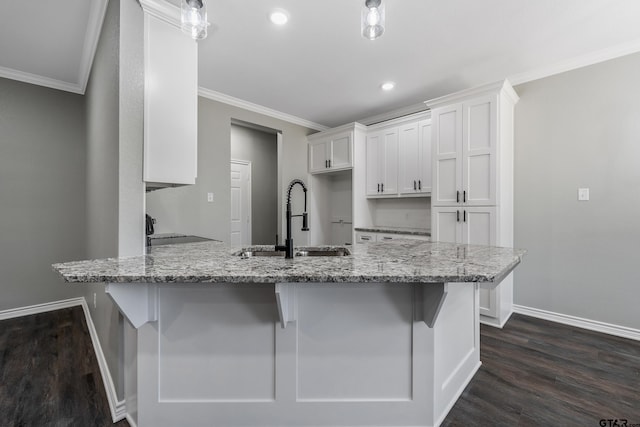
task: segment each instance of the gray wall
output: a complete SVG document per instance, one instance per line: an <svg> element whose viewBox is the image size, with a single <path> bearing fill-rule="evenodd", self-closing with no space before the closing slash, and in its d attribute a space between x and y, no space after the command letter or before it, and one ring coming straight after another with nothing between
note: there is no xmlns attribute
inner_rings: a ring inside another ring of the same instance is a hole
<svg viewBox="0 0 640 427"><path fill-rule="evenodd" d="M82 296L83 289L78 286L64 284L52 270L51 264L85 258L85 128L84 104L82 96L0 78L0 272L0 311Z"/></svg>
<svg viewBox="0 0 640 427"><path fill-rule="evenodd" d="M253 244L274 244L277 231L277 160L277 134L271 134L258 130L236 125L231 125L231 158L235 160L245 160L251 162L251 206L252 226L251 235Z"/></svg>
<svg viewBox="0 0 640 427"><path fill-rule="evenodd" d="M183 187L158 190L147 194L147 212L158 219L157 232L179 232L217 239L228 242L230 233L230 136L232 119L282 131L282 165L279 170L279 192L280 198L285 193L287 184L295 177L307 181L307 147L306 136L314 131L307 128L205 98L199 96L198 111L198 176L195 185ZM294 239L296 243L304 244L308 242L308 233L301 232L299 227L294 227ZM295 206L302 206L303 200L301 190L294 193L293 202ZM214 203L207 203L207 192L214 192ZM281 220L281 228L284 221L283 212L278 214Z"/></svg>
<svg viewBox="0 0 640 427"><path fill-rule="evenodd" d="M109 2L86 94L87 134L87 252L89 258L99 258L142 254L144 238L143 226L144 200L144 185L142 181L142 106L143 102L142 11L136 0L113 0ZM120 400L125 396L125 368L129 379L135 380L135 360L130 357L125 361L125 338L129 347L135 348L136 340L135 330L124 320L113 302L105 293L103 284L83 285L91 315ZM135 393L135 381L126 392L127 398ZM135 407L130 410L135 417Z"/></svg>
<svg viewBox="0 0 640 427"><path fill-rule="evenodd" d="M640 293L637 265L640 260L640 81L640 53L521 85L515 88L520 97L515 116L515 246L528 249L528 254L515 272L514 303L521 305L613 324L640 329L640 316L638 312ZM577 187L590 187L591 201L577 202Z"/></svg>

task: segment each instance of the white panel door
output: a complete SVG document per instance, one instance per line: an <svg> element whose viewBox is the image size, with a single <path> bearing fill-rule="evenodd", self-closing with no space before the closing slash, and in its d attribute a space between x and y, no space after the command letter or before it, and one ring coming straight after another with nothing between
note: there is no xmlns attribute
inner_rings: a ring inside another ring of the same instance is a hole
<svg viewBox="0 0 640 427"><path fill-rule="evenodd" d="M329 141L322 141L310 143L308 147L309 153L309 173L319 172L323 172L327 170L328 166L328 149Z"/></svg>
<svg viewBox="0 0 640 427"><path fill-rule="evenodd" d="M463 134L463 141L462 154L464 175L463 180L463 203L469 206L480 206L495 205L497 201L496 163L497 145L497 95L492 95L463 103L463 111L465 123Z"/></svg>
<svg viewBox="0 0 640 427"><path fill-rule="evenodd" d="M482 245L495 246L497 241L497 207L466 207L463 211L463 243ZM498 317L499 311L498 293L497 289L479 289L479 311L481 315L492 317Z"/></svg>
<svg viewBox="0 0 640 427"><path fill-rule="evenodd" d="M419 192L418 185L418 181L421 177L421 163L419 133L418 123L412 123L400 127L398 132L399 148L399 192L403 194L414 194Z"/></svg>
<svg viewBox="0 0 640 427"><path fill-rule="evenodd" d="M380 165L381 155L380 157L382 133L373 133L375 134L368 135L366 141L366 194L369 196L375 196L380 194L381 175L380 170Z"/></svg>
<svg viewBox="0 0 640 427"><path fill-rule="evenodd" d="M451 106L435 109L432 113L432 126L433 180L435 186L432 190L432 206L439 206L456 204L460 202L460 191L462 179L462 107L459 103Z"/></svg>
<svg viewBox="0 0 640 427"><path fill-rule="evenodd" d="M382 170L381 195L392 195L398 193L398 128L394 128L383 131L382 138Z"/></svg>
<svg viewBox="0 0 640 427"><path fill-rule="evenodd" d="M231 226L230 243L233 245L251 245L251 164L246 162L231 161L231 195L230 199L231 203Z"/></svg>
<svg viewBox="0 0 640 427"><path fill-rule="evenodd" d="M462 211L461 207L450 206L446 207L432 207L432 226L431 231L432 235L431 240L436 241L454 243L460 243L462 238L462 227L461 219Z"/></svg>
<svg viewBox="0 0 640 427"><path fill-rule="evenodd" d="M420 171L418 177L418 191L422 193L432 193L432 127L430 118L427 120L423 120L418 123L419 149L419 157Z"/></svg>
<svg viewBox="0 0 640 427"><path fill-rule="evenodd" d="M331 143L331 151L329 159L330 161L329 167L332 169L345 168L353 167L351 136L347 134L333 139Z"/></svg>

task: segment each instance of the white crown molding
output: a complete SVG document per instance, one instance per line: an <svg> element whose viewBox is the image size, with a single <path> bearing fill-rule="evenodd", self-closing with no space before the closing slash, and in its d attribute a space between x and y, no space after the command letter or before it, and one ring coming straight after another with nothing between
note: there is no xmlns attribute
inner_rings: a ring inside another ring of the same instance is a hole
<svg viewBox="0 0 640 427"><path fill-rule="evenodd" d="M397 109L384 113L372 116L359 120L357 121L366 126L372 125L409 115L426 111L428 110L424 102L419 103L411 105Z"/></svg>
<svg viewBox="0 0 640 427"><path fill-rule="evenodd" d="M81 94L85 93L98 44L105 15L107 10L108 0L93 0L88 18L87 27L84 40L85 40L80 65L78 82L81 89Z"/></svg>
<svg viewBox="0 0 640 427"><path fill-rule="evenodd" d="M91 318L88 306L84 297L69 299L0 311L0 320L4 320L47 312L78 306L82 308L102 378L109 405L112 418L114 423L123 419L127 416L126 411L126 404L125 400L118 400L114 385L105 356L101 347L95 326Z"/></svg>
<svg viewBox="0 0 640 427"><path fill-rule="evenodd" d="M513 304L514 312L532 317L538 318L585 329L634 340L640 341L640 330L631 328L597 321L559 313Z"/></svg>
<svg viewBox="0 0 640 427"><path fill-rule="evenodd" d="M164 0L139 0L144 12L172 25L178 28L181 28L181 13L180 8Z"/></svg>
<svg viewBox="0 0 640 427"><path fill-rule="evenodd" d="M4 67L0 67L0 77L6 78L27 83L50 88L80 94L84 93L83 89L80 84L75 84L55 79L45 77L25 72Z"/></svg>
<svg viewBox="0 0 640 427"><path fill-rule="evenodd" d="M604 49L579 56L548 66L522 73L510 76L509 80L513 85L517 85L540 79L587 66L603 62L620 57L635 53L640 51L640 39L618 45Z"/></svg>
<svg viewBox="0 0 640 427"><path fill-rule="evenodd" d="M440 106L460 101L465 99L484 95L501 91L515 104L520 99L514 90L509 80L505 79L500 81L478 86L460 91L423 102L431 109L436 108Z"/></svg>
<svg viewBox="0 0 640 427"><path fill-rule="evenodd" d="M268 116L274 118L305 127L320 131L330 129L326 126L316 123L266 107L256 104L215 91L201 87L199 87L198 94L202 97L240 108Z"/></svg>

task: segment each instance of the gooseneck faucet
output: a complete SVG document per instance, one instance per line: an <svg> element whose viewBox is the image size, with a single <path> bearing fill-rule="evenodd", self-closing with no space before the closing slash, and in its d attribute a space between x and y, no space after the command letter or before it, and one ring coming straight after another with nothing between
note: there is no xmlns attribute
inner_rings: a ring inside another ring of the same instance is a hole
<svg viewBox="0 0 640 427"><path fill-rule="evenodd" d="M308 224L307 203L307 189L303 181L299 179L295 179L289 184L287 192L286 215L286 237L284 246L276 245L276 250L285 250L285 258L294 258L294 250L291 228L292 230L292 217L302 217L302 231L309 231ZM300 185L304 192L304 210L302 214L296 215L292 215L291 202L291 193L293 188L296 184Z"/></svg>

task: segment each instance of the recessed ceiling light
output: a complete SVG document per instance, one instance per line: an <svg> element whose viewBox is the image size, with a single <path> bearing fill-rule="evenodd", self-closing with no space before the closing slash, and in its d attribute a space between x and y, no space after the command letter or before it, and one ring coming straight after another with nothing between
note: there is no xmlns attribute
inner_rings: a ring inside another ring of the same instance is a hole
<svg viewBox="0 0 640 427"><path fill-rule="evenodd" d="M393 82L386 82L382 84L381 87L384 91L389 91L395 88L395 83Z"/></svg>
<svg viewBox="0 0 640 427"><path fill-rule="evenodd" d="M269 18L272 23L280 26L284 25L288 22L289 16L288 12L282 9L275 9L270 13Z"/></svg>

